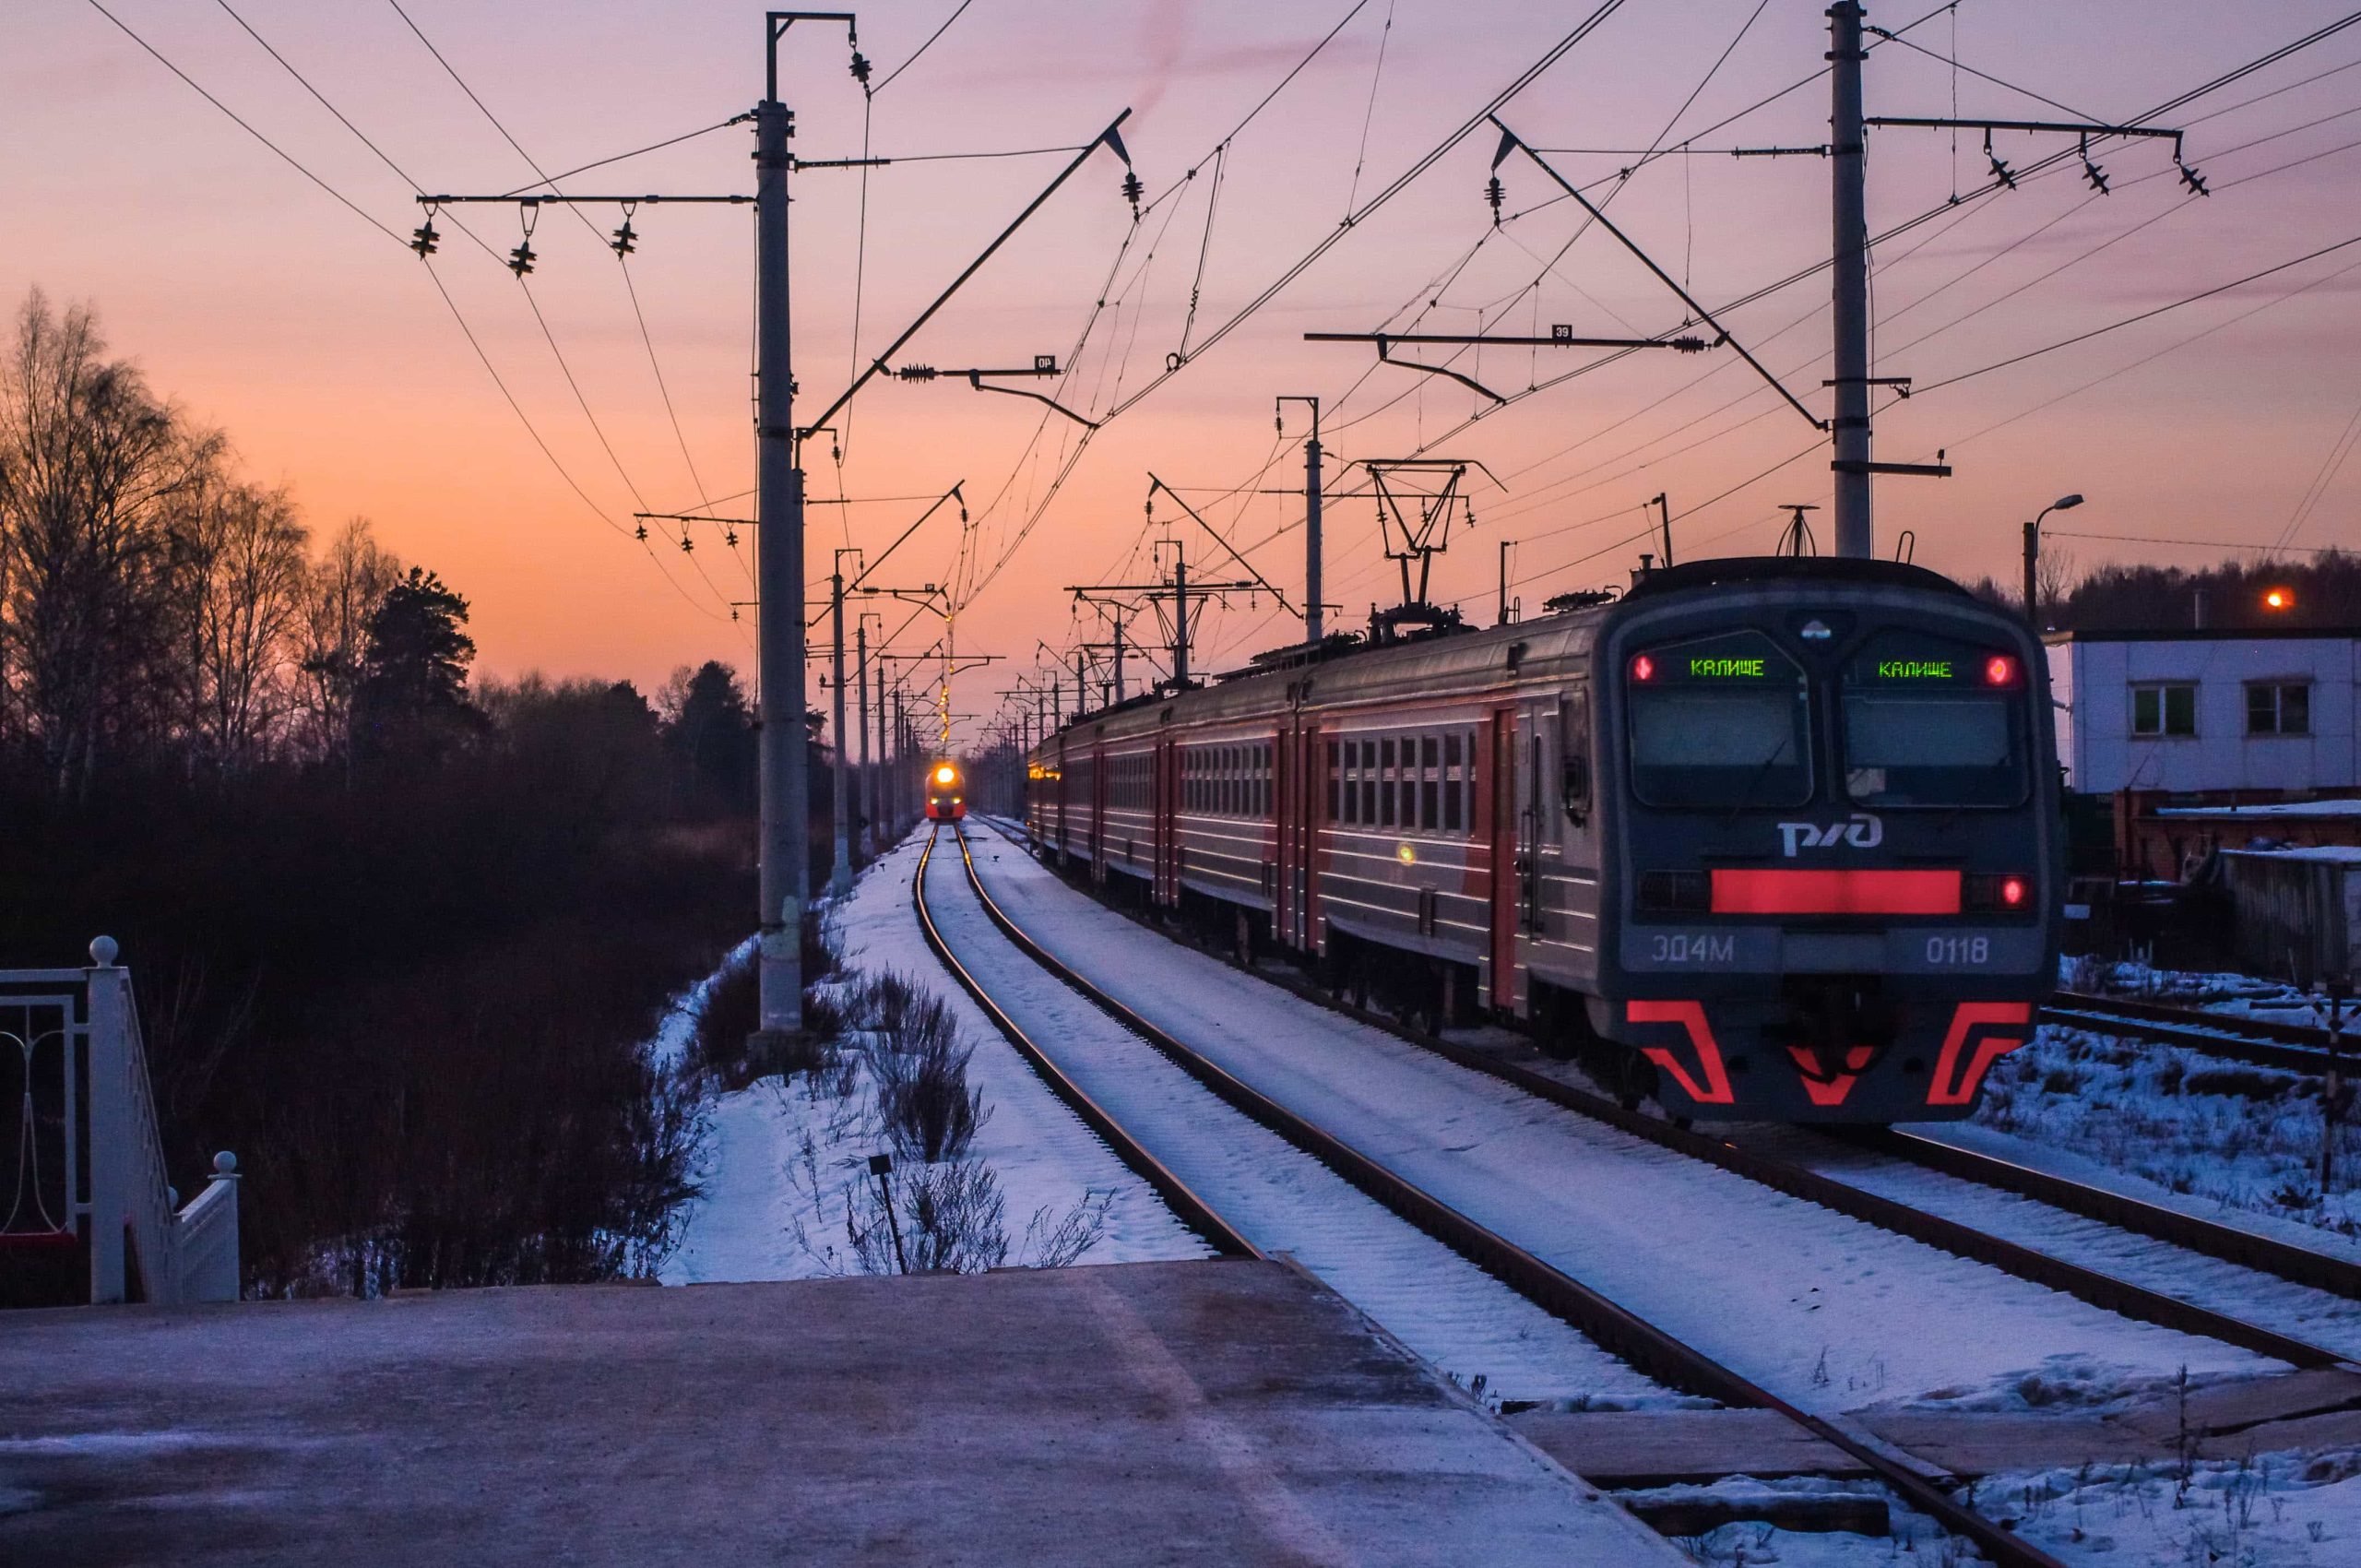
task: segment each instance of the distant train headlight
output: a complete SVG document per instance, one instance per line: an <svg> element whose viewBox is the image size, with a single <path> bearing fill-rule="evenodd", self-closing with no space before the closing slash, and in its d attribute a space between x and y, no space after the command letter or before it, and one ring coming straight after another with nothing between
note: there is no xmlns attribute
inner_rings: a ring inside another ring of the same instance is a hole
<svg viewBox="0 0 2361 1568"><path fill-rule="evenodd" d="M935 773L935 778L938 783L946 786L952 784L955 779L956 776L955 768L946 764L938 767Z"/></svg>

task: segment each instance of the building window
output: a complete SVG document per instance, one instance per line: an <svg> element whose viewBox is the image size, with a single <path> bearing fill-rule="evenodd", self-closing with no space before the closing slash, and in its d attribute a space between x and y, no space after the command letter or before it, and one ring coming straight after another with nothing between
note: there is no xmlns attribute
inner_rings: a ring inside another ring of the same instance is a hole
<svg viewBox="0 0 2361 1568"><path fill-rule="evenodd" d="M2260 682L2247 684L2247 732L2250 735L2306 735L2309 733L2309 683Z"/></svg>
<svg viewBox="0 0 2361 1568"><path fill-rule="evenodd" d="M2196 709L2197 686L2192 683L2140 685L2132 688L2132 731L2135 736L2186 737L2197 734Z"/></svg>

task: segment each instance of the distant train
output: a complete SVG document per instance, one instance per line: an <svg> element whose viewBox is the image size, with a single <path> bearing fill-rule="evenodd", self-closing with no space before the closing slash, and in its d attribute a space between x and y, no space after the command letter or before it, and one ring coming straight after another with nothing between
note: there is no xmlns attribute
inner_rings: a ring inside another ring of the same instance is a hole
<svg viewBox="0 0 2361 1568"><path fill-rule="evenodd" d="M2035 1007L2055 983L2063 849L2047 662L2026 626L1929 571L1888 562L1764 558L1703 561L1644 575L1621 599L1516 624L1371 647L1287 651L1208 688L1126 703L1055 732L1028 759L1027 826L1045 858L1083 868L1101 886L1215 925L1245 953L1264 943L1311 959L1329 985L1445 1020L1513 1019L1553 1054L1581 1057L1631 1104L1648 1093L1679 1117L1871 1123L1967 1117L1993 1062L2029 1038Z"/></svg>
<svg viewBox="0 0 2361 1568"><path fill-rule="evenodd" d="M927 778L928 791L925 816L931 821L958 821L967 815L964 775L958 764L945 757L930 766Z"/></svg>

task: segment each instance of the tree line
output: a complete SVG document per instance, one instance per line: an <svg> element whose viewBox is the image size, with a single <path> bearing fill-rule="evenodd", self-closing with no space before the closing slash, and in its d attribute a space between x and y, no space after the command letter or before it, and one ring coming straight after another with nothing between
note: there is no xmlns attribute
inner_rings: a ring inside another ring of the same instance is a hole
<svg viewBox="0 0 2361 1568"><path fill-rule="evenodd" d="M695 1102L643 1050L668 996L707 971L753 926L756 717L735 671L718 661L681 670L651 695L623 680L477 677L467 596L426 564L399 559L360 517L315 533L291 494L242 475L231 445L109 351L92 311L25 300L0 358L0 967L77 965L92 935L114 935L135 977L170 1166L183 1193L196 1192L218 1147L241 1158L250 1288L268 1293L610 1277L646 1270L662 1253L694 1171ZM827 773L815 766L813 805L825 812Z"/></svg>

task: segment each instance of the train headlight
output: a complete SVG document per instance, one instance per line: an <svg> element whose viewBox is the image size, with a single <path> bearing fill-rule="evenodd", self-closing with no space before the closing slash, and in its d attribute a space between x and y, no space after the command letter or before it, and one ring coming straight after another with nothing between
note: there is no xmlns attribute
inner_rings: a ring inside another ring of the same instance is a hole
<svg viewBox="0 0 2361 1568"><path fill-rule="evenodd" d="M937 783L947 786L955 780L955 770L948 764L937 767L935 778Z"/></svg>

